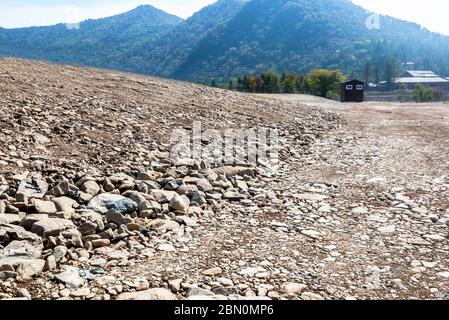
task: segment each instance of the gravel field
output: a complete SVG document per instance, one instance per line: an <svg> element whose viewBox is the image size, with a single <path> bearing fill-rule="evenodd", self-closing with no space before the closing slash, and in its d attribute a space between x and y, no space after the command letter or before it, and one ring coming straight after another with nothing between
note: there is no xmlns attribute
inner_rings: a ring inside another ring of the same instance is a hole
<svg viewBox="0 0 449 320"><path fill-rule="evenodd" d="M381 103L344 104L304 95L247 95L185 83L130 74L10 59L0 59L0 299L192 299L303 299L449 299L449 177L448 173L449 109L445 104L401 104ZM178 127L191 130L194 121L200 121L204 129L251 128L278 128L280 138L278 170L274 175L267 174L265 163L217 167L204 163L177 161L169 158L171 132Z"/></svg>

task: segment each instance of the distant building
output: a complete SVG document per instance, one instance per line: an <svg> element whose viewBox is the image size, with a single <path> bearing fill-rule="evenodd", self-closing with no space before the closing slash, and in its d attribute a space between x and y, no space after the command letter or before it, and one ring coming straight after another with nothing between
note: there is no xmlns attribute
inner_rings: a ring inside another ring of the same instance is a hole
<svg viewBox="0 0 449 320"><path fill-rule="evenodd" d="M395 84L400 85L405 84L410 91L420 84L431 88L444 89L449 88L449 80L438 75L431 71L421 70L408 70L399 78L395 79Z"/></svg>
<svg viewBox="0 0 449 320"><path fill-rule="evenodd" d="M355 80L356 79L342 83L341 86L341 102L363 102L364 100L364 96L365 84L363 81Z"/></svg>
<svg viewBox="0 0 449 320"><path fill-rule="evenodd" d="M409 70L414 70L415 68L415 63L413 62L406 62L405 65L406 69Z"/></svg>

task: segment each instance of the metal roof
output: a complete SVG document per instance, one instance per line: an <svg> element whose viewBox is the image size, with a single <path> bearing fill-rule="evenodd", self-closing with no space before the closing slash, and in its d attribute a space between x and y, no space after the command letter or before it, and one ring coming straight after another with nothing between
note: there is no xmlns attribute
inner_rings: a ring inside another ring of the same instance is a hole
<svg viewBox="0 0 449 320"><path fill-rule="evenodd" d="M426 78L431 77L431 78L435 77L439 77L433 71L423 70L408 70L405 72L409 74L413 77L422 78Z"/></svg>
<svg viewBox="0 0 449 320"><path fill-rule="evenodd" d="M405 77L396 79L395 83L449 83L449 80L441 77L436 76L434 77Z"/></svg>

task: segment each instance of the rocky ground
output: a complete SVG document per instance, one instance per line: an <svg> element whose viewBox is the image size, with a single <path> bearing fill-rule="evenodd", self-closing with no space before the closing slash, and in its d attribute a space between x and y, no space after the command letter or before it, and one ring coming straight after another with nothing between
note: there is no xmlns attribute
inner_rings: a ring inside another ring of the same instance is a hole
<svg viewBox="0 0 449 320"><path fill-rule="evenodd" d="M445 299L449 298L448 191L448 112L445 106L344 105L304 96L250 96L165 80L134 75L8 59L0 59L0 298L43 299L414 299ZM169 135L175 127L190 129L193 121L200 121L205 128L250 128L260 126L279 129L281 140L279 170L275 176L267 175L262 168L241 165L215 168L202 163L175 161L169 158Z"/></svg>

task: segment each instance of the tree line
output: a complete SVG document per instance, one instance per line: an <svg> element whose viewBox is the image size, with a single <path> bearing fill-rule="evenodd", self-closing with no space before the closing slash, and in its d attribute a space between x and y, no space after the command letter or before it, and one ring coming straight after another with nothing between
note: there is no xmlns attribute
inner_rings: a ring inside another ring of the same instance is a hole
<svg viewBox="0 0 449 320"><path fill-rule="evenodd" d="M230 90L251 93L294 93L311 94L331 98L339 97L340 83L346 79L340 70L315 69L308 74L284 73L279 74L273 71L269 71L255 75L249 74L234 80L231 79L227 84L218 85L213 79L211 83L211 87L221 87Z"/></svg>
<svg viewBox="0 0 449 320"><path fill-rule="evenodd" d="M219 87L235 91L251 93L297 93L318 95L323 97L334 98L338 97L340 89L339 85L346 79L359 79L364 81L367 85L371 83L378 90L391 91L396 89L395 82L395 78L399 77L404 68L397 59L392 58L386 61L384 66L369 62L365 63L362 69L357 71L350 71L348 75L344 76L340 70L316 69L307 74L302 73L288 72L279 73L274 71L267 71L260 74L248 74L236 79L230 79L228 83L223 83L219 84L214 80L209 84L213 87Z"/></svg>

